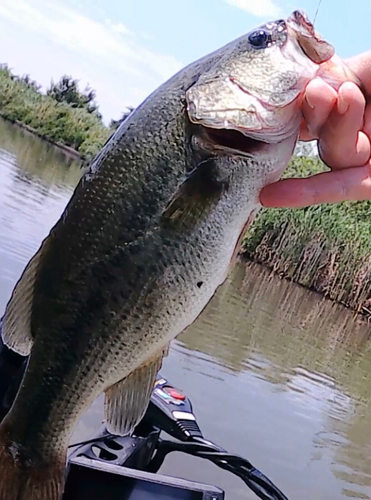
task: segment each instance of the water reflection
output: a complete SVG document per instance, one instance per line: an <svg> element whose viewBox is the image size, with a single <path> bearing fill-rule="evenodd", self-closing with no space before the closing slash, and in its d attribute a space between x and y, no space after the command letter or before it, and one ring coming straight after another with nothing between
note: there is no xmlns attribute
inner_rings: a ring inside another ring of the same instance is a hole
<svg viewBox="0 0 371 500"><path fill-rule="evenodd" d="M72 156L46 142L42 141L37 137L32 134L5 121L0 118L0 146L2 159L6 162L10 160L12 163L16 162L18 169L14 174L22 178L27 183L32 183L38 180L45 186L59 186L64 185L74 187L78 181L80 174L78 166L79 162Z"/></svg>
<svg viewBox="0 0 371 500"><path fill-rule="evenodd" d="M61 151L42 141L31 134L0 119L0 276L0 306L5 305L15 281L17 280L25 265L59 217L81 175L81 170L78 162Z"/></svg>
<svg viewBox="0 0 371 500"><path fill-rule="evenodd" d="M174 342L162 372L190 396L197 416L205 435L229 450L245 456L272 478L291 500L333 500L341 498L371 499L371 345L368 324L345 310L300 287L279 279L263 268L239 263L198 320ZM0 120L0 307L2 311L24 266L60 215L81 175L77 162L31 135ZM201 460L176 454L166 459L162 472L219 485L227 491L227 499L251 499L255 498L239 480ZM72 439L76 441L90 436L101 423L103 397L97 400L79 423Z"/></svg>
<svg viewBox="0 0 371 500"><path fill-rule="evenodd" d="M214 373L215 390L219 384L220 401L213 401L214 411L225 424L211 420L204 424L221 437L227 427L229 435L225 447L234 435L233 441L240 453L246 454L246 450L255 453L263 470L272 470L272 474L290 498L338 498L345 495L354 498L371 498L370 439L371 435L370 394L371 370L369 325L361 319L356 319L345 309L297 286L273 276L268 270L254 265L239 265L232 273L227 283L221 288L195 324L179 337L173 349L184 358L184 365L188 370L197 371L204 377ZM248 437L244 436L241 415L248 415L247 432ZM198 394L201 381L196 386L190 384L189 391ZM169 360L172 375L178 372L174 364ZM236 429L231 431L229 425L233 421ZM207 364L212 366L209 371L204 368ZM230 396L226 404L226 391Z"/></svg>

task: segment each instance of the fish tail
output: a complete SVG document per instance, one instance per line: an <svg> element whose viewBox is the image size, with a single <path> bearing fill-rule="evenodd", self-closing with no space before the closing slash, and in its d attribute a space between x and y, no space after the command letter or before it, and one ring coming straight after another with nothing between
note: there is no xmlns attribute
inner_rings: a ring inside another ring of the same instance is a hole
<svg viewBox="0 0 371 500"><path fill-rule="evenodd" d="M38 462L33 455L27 454L10 441L7 437L0 426L0 500L60 500L64 491L66 455L55 461L54 460L46 463Z"/></svg>

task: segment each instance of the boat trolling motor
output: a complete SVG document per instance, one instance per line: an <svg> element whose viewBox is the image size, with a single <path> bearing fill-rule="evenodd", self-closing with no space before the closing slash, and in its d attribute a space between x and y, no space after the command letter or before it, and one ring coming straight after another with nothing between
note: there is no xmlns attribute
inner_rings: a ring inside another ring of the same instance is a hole
<svg viewBox="0 0 371 500"><path fill-rule="evenodd" d="M237 455L231 454L212 442L205 439L198 424L189 398L179 390L173 387L165 378L158 376L156 380L148 408L143 418L131 436L122 437L111 435L103 426L92 439L70 445L73 450L69 457L67 479L63 500L217 500L224 500L226 494L217 487L158 474L160 468L169 453L176 451L206 459L237 476L262 500L288 500L286 496L263 474L247 460ZM10 350L2 343L0 336L0 422L10 409L23 375L28 360ZM163 439L162 432L166 433L173 439Z"/></svg>

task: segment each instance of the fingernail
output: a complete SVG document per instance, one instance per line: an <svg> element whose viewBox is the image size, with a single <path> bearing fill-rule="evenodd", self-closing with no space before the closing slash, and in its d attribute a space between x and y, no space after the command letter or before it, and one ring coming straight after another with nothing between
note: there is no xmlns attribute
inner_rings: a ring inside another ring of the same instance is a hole
<svg viewBox="0 0 371 500"><path fill-rule="evenodd" d="M337 106L339 114L343 115L344 114L345 114L349 107L349 103L347 103L342 94L341 89L340 88L338 99Z"/></svg>
<svg viewBox="0 0 371 500"><path fill-rule="evenodd" d="M305 98L308 105L311 109L313 109L316 107L311 103L310 98L307 94L305 97Z"/></svg>

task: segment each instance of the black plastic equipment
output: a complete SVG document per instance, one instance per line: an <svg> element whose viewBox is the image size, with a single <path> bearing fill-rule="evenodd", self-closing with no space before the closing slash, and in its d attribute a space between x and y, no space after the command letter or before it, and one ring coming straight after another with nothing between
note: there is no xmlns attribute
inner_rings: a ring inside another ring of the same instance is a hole
<svg viewBox="0 0 371 500"><path fill-rule="evenodd" d="M68 478L63 500L90 500L94 499L115 500L214 500L224 500L224 492L218 488L212 486L151 473L139 471L116 465L97 462L96 460L83 457L79 457L70 460Z"/></svg>

